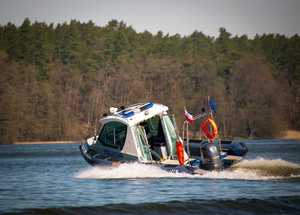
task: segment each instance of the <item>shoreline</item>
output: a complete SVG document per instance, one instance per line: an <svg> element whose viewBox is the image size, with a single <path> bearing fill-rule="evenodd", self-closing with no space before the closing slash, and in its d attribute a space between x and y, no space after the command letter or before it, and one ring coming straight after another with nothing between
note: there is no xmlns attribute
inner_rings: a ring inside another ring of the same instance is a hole
<svg viewBox="0 0 300 215"><path fill-rule="evenodd" d="M67 141L62 140L60 141L18 141L11 144L18 145L26 145L43 144L78 144L82 142L83 142L83 140L79 140ZM292 130L288 130L284 132L284 135L276 137L271 138L269 139L274 139L291 140L296 140L300 141L300 131ZM263 138L257 138L260 139L265 139ZM241 138L236 138L239 139ZM248 139L250 138L245 138ZM233 139L235 139L234 137ZM243 139L242 137L241 139Z"/></svg>
<svg viewBox="0 0 300 215"><path fill-rule="evenodd" d="M83 141L79 140L76 140L78 141L26 141L14 142L13 145L28 145L43 144L78 144Z"/></svg>
<svg viewBox="0 0 300 215"><path fill-rule="evenodd" d="M279 137L275 137L277 138L287 140L300 140L300 131L294 130L288 130L283 133L285 134Z"/></svg>

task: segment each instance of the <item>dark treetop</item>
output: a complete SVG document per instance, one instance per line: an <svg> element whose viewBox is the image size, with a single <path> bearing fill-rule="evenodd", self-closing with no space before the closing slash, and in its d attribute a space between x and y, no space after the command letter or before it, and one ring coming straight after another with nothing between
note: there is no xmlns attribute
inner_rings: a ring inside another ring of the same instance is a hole
<svg viewBox="0 0 300 215"><path fill-rule="evenodd" d="M222 136L246 136L269 137L276 136L286 129L300 129L300 39L298 35L290 37L276 34L257 35L252 40L245 36L233 36L222 27L216 39L197 31L188 36L183 37L179 35L170 36L159 32L154 35L148 32L137 33L134 29L123 22L112 20L104 27L96 26L93 22L83 23L74 20L70 22L56 25L37 22L31 23L29 19L25 19L22 25L18 27L10 23L0 27L0 143L29 140L47 140L80 139L93 129L98 118L112 106L118 106L150 100L168 105L177 116L177 124L181 125L183 118L182 114L184 105L192 113L200 112L201 108L207 106L207 95L213 97L218 103L218 111L216 118ZM192 130L197 136L199 126L195 125Z"/></svg>

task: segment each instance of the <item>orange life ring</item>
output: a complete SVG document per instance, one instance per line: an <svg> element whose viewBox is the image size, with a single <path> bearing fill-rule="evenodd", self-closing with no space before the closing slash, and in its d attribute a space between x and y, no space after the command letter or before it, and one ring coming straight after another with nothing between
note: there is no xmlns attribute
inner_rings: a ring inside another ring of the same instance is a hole
<svg viewBox="0 0 300 215"><path fill-rule="evenodd" d="M211 142L213 142L216 137L217 137L218 133L218 128L214 120L210 117L207 118L207 119L203 121L200 125L200 127L203 133L210 141Z"/></svg>

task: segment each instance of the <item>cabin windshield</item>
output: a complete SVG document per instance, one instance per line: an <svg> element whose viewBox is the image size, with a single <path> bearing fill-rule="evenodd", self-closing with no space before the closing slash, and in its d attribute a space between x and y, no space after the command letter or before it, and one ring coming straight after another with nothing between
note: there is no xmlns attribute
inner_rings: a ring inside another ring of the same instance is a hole
<svg viewBox="0 0 300 215"><path fill-rule="evenodd" d="M138 126L134 129L136 130L135 132L138 144L138 148L140 149L140 155L142 160L145 161L151 161L152 159L151 150L149 146L145 131L144 127L140 126Z"/></svg>
<svg viewBox="0 0 300 215"><path fill-rule="evenodd" d="M163 129L162 126L162 124L159 116L155 116L141 123L142 126L144 126L148 141L150 145L150 146L154 146L159 145L159 146L167 144L166 143L166 142Z"/></svg>
<svg viewBox="0 0 300 215"><path fill-rule="evenodd" d="M148 159L157 160L165 159L171 156L172 158L176 153L176 134L175 129L171 120L168 115L160 116L157 115L153 117L142 122L137 126L138 142L141 153L144 160L150 160Z"/></svg>
<svg viewBox="0 0 300 215"><path fill-rule="evenodd" d="M172 157L176 156L176 144L177 136L175 127L169 115L164 115L162 118L163 125L164 129L167 139L168 147L169 151L169 155Z"/></svg>
<svg viewBox="0 0 300 215"><path fill-rule="evenodd" d="M112 121L107 123L102 127L100 134L98 138L98 140L101 144L102 145L109 147L114 148L121 150L122 150L123 147L126 139L127 127L128 126L120 122L114 121Z"/></svg>

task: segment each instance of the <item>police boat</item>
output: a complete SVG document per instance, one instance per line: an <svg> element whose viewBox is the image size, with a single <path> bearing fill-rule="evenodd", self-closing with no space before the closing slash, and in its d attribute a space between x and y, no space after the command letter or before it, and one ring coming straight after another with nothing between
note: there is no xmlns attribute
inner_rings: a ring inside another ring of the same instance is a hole
<svg viewBox="0 0 300 215"><path fill-rule="evenodd" d="M211 134L208 128L211 117L206 113L201 115L202 118L206 118L201 125L202 129L206 130L207 140L194 140L188 138L188 130L189 120L185 120L183 127L183 134L181 138L177 129L174 116L169 113L169 108L165 105L149 102L119 108L110 108L110 114L105 116L99 120L99 128L97 132L83 143L79 147L82 155L87 162L92 165L113 167L126 162L139 162L145 164L159 165L162 169L188 172L192 174L203 174L204 171L215 170L222 170L241 160L248 150L245 144L240 142L217 140L212 138L215 134L213 128Z"/></svg>

